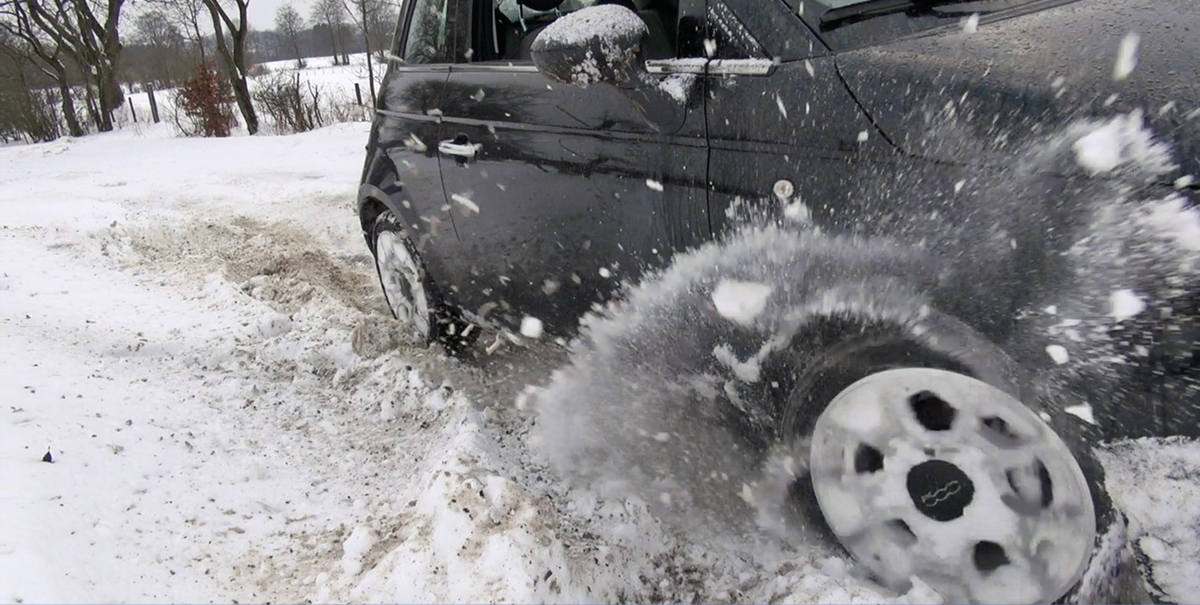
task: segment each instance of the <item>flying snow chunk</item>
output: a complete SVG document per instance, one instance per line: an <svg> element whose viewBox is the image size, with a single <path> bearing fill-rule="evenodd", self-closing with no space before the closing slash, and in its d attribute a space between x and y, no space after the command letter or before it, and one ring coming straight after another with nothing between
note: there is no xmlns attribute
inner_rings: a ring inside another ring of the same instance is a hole
<svg viewBox="0 0 1200 605"><path fill-rule="evenodd" d="M662 183L656 180L650 179L646 179L646 185L649 189L660 192L664 190Z"/></svg>
<svg viewBox="0 0 1200 605"><path fill-rule="evenodd" d="M537 339L541 337L543 333L543 322L537 318L529 316L525 316L521 321L520 332L525 337L533 339Z"/></svg>
<svg viewBox="0 0 1200 605"><path fill-rule="evenodd" d="M963 29L964 33L973 34L978 32L979 15L977 13L969 16L963 23Z"/></svg>
<svg viewBox="0 0 1200 605"><path fill-rule="evenodd" d="M1110 314L1117 323L1133 317L1145 310L1146 306L1145 301L1131 290L1127 289L1123 289L1112 292L1110 296Z"/></svg>
<svg viewBox="0 0 1200 605"><path fill-rule="evenodd" d="M451 194L451 199L455 202L463 207L467 211L477 214L481 211L478 205L468 198L460 194Z"/></svg>
<svg viewBox="0 0 1200 605"><path fill-rule="evenodd" d="M1138 57L1138 49L1140 41L1140 37L1137 33L1129 32L1122 40L1119 47L1117 59L1114 66L1113 78L1117 81L1125 80L1133 71L1137 65Z"/></svg>
<svg viewBox="0 0 1200 605"><path fill-rule="evenodd" d="M867 130L865 130L860 132L857 136L857 141L860 143L866 142L869 138L869 134Z"/></svg>
<svg viewBox="0 0 1200 605"><path fill-rule="evenodd" d="M723 317L742 324L748 324L764 310L769 295L773 292L773 287L765 284L724 279L715 288L712 295L712 299L719 314Z"/></svg>
<svg viewBox="0 0 1200 605"><path fill-rule="evenodd" d="M1122 142L1119 124L1115 121L1105 126L1098 128L1077 140L1073 146L1078 164L1094 174L1108 173L1122 163Z"/></svg>
<svg viewBox="0 0 1200 605"><path fill-rule="evenodd" d="M1068 363L1069 359L1069 354L1063 345L1048 345L1045 349L1046 352L1056 364L1061 365Z"/></svg>
<svg viewBox="0 0 1200 605"><path fill-rule="evenodd" d="M1087 404L1080 404L1082 405L1069 406L1063 409L1065 412L1075 416L1091 424L1095 425L1096 423L1093 410L1091 406Z"/></svg>

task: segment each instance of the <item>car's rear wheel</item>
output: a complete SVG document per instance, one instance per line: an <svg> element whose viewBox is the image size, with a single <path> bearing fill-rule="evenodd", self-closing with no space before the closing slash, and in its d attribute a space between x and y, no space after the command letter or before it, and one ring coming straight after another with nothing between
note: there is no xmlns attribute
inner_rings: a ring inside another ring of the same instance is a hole
<svg viewBox="0 0 1200 605"><path fill-rule="evenodd" d="M1113 599L1113 586L1099 586L1093 569L1115 572L1128 565L1122 544L1114 552L1100 551L1101 535L1116 530L1123 540L1124 522L1104 493L1102 471L1072 417L1062 414L1063 401L1051 415L1046 394L1037 392L1002 351L955 319L929 311L920 328L832 318L798 334L784 356L793 376L781 423L785 433L811 439L809 474L792 488L801 513L819 522L878 582L905 591L915 575L949 601L1030 603L1072 598L1082 593Z"/></svg>
<svg viewBox="0 0 1200 605"><path fill-rule="evenodd" d="M394 317L409 326L415 334L425 342L439 341L454 352L470 344L477 335L478 329L463 319L457 311L443 302L435 284L428 274L416 246L391 211L385 211L377 217L372 230L372 239L377 271L385 298Z"/></svg>

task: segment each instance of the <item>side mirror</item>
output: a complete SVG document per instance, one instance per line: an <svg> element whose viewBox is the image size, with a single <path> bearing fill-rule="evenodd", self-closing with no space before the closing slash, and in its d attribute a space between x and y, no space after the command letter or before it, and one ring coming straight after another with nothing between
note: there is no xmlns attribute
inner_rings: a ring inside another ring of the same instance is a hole
<svg viewBox="0 0 1200 605"><path fill-rule="evenodd" d="M649 34L645 22L632 11L620 5L598 5L578 10L558 19L539 33L531 48L532 60L539 71L552 80L585 88L589 85L603 82L620 83L629 80L642 44Z"/></svg>

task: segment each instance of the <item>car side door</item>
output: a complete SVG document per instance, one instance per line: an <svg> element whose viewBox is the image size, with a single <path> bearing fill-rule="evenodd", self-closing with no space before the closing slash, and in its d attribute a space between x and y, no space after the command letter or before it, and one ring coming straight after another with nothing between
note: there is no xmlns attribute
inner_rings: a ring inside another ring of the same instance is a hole
<svg viewBox="0 0 1200 605"><path fill-rule="evenodd" d="M760 212L776 212L784 205L792 205L793 216L801 215L824 228L844 233L866 228L855 199L845 193L854 190L866 164L886 170L895 153L844 87L831 53L781 1L741 2L709 0L706 27L715 54L706 69L710 152L710 209L718 234L734 226L726 221L730 206L741 202Z"/></svg>
<svg viewBox="0 0 1200 605"><path fill-rule="evenodd" d="M443 257L438 241L456 239L441 183L439 159L436 149L439 125L434 109L439 105L449 71L453 40L447 35L441 17L446 0L410 0L403 6L385 74L379 86L372 134L375 144L367 146L375 152L366 160L359 202L382 204L400 219L421 255L427 269L434 275L442 273ZM363 220L373 220L371 213L364 213Z"/></svg>
<svg viewBox="0 0 1200 605"><path fill-rule="evenodd" d="M640 96L606 83L583 88L557 83L537 71L528 50L537 33L558 15L523 10L514 21L490 1L461 1L459 9L469 13L470 30L460 30L471 52L456 56L438 111L442 120L439 143L444 187L459 237L454 252L447 251L450 298L466 311L514 326L525 315L538 316L551 331L567 332L592 305L606 300L623 280L664 264L673 254L710 237L705 185L707 157L702 99L695 76L653 76L652 86L669 86L665 94ZM642 17L654 21L647 51L668 59L675 56L675 28L681 16L677 9L658 13L653 2L646 2ZM675 4L665 1L656 5L670 9Z"/></svg>

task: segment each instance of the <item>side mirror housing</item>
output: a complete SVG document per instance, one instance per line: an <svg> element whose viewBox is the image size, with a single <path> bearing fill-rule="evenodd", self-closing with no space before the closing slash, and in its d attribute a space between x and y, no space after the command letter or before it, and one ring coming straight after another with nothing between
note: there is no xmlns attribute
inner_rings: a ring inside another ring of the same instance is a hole
<svg viewBox="0 0 1200 605"><path fill-rule="evenodd" d="M532 60L539 71L552 80L584 88L595 83L621 83L631 79L642 43L648 36L648 30L644 22L632 11L620 5L600 5L581 9L558 19L539 33L531 48Z"/></svg>

